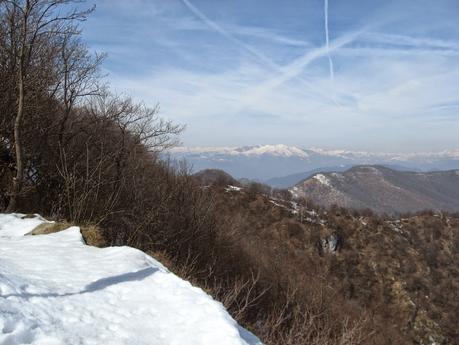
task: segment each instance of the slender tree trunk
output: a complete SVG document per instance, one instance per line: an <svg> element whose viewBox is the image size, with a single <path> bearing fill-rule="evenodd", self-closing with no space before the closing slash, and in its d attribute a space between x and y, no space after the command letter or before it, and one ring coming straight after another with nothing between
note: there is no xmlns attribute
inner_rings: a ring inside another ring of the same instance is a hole
<svg viewBox="0 0 459 345"><path fill-rule="evenodd" d="M17 210L18 204L18 198L22 188L23 176L23 159L22 154L21 131L21 126L24 109L24 85L23 78L22 67L19 67L18 94L18 104L17 115L15 119L14 126L14 141L16 164L16 174L13 180L13 186L7 210L9 212L13 212Z"/></svg>
<svg viewBox="0 0 459 345"><path fill-rule="evenodd" d="M7 210L7 212L13 212L18 210L18 200L22 189L23 179L23 151L21 139L21 132L22 120L24 112L24 79L25 73L24 68L27 28L27 18L25 18L22 27L22 43L20 49L20 58L18 66L18 99L17 112L14 124L14 142L16 166L16 175L13 177L12 190Z"/></svg>

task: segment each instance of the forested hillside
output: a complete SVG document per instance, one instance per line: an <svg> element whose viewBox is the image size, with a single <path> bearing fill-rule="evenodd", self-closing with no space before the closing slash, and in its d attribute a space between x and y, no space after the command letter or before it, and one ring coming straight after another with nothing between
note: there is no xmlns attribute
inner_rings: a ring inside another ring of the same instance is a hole
<svg viewBox="0 0 459 345"><path fill-rule="evenodd" d="M127 97L114 94L100 72L105 55L92 53L82 39L78 24L92 14L93 8L86 9L81 1L63 0L0 0L0 212L40 213L46 218L74 225L95 227L107 246L132 246L158 259L179 276L190 281L221 301L235 319L270 345L436 344L457 344L459 337L457 332L459 239L458 220L456 216L430 213L395 220L333 207L327 210L316 207L306 200L291 201L288 191L276 191L271 195L270 188L256 183L240 187L229 175L192 176L186 163L159 159L162 151L178 142L183 127L162 118L158 107L150 108Z"/></svg>
<svg viewBox="0 0 459 345"><path fill-rule="evenodd" d="M368 210L360 212L334 206L330 208L320 208L303 199L290 201L281 190L268 195L255 185L239 188L211 186L216 196L217 207L226 224L231 224L232 242L238 244L261 273L257 286L276 281L278 289L268 291L276 296L267 300L284 301L289 307L281 314L285 321L292 317L293 324L289 324L290 330L294 332L297 343L306 344L315 339L310 332L320 329L319 334L337 335L341 333L347 340L334 338L336 343L363 344L455 344L459 338L457 331L459 273L457 266L459 259L459 216L426 212L394 218L376 215ZM328 343L322 338L317 344Z"/></svg>

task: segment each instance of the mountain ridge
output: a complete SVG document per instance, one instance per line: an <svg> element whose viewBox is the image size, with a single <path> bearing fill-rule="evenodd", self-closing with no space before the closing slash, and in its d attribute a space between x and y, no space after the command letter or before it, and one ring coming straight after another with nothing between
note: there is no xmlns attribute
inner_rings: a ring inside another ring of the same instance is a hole
<svg viewBox="0 0 459 345"><path fill-rule="evenodd" d="M428 209L448 211L454 212L459 210L459 170L455 169L444 171L421 172L407 171L397 171L381 165L359 165L342 172L329 172L317 173L295 185L290 191L297 197L305 197L320 205L329 207L334 204L345 207L357 209L369 208L378 213L393 213L416 212Z"/></svg>
<svg viewBox="0 0 459 345"><path fill-rule="evenodd" d="M294 174L299 174L313 170L339 166L351 166L365 164L378 164L390 166L402 166L403 170L408 169L425 171L459 169L459 149L446 150L437 152L411 153L374 153L361 151L314 149L303 149L296 146L281 145L261 145L237 147L179 147L173 148L168 152L173 159L181 160L185 159L191 166L194 172L206 169L219 169L227 172L236 178L246 178L259 181L265 181Z"/></svg>

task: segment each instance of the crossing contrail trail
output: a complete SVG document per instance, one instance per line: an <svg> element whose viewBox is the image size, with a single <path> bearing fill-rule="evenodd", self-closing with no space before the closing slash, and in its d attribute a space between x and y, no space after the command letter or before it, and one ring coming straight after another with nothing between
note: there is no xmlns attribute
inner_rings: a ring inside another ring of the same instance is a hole
<svg viewBox="0 0 459 345"><path fill-rule="evenodd" d="M262 63L266 66L275 71L280 75L289 74L285 69L286 66L281 66L271 60L271 59L255 48L238 39L225 29L209 18L188 0L181 0L181 1L187 9L201 20L207 25L233 43L252 55L257 61ZM321 99L330 100L334 102L332 98L328 95L315 89L314 85L312 85L310 81L300 77L299 72L294 75L290 75L289 79L295 78L301 82L303 86L307 88L310 94Z"/></svg>
<svg viewBox="0 0 459 345"><path fill-rule="evenodd" d="M333 88L334 80L334 68L332 59L330 53L329 37L328 22L328 0L324 0L324 5L325 25L325 34L327 53L329 64L329 68L330 78Z"/></svg>
<svg viewBox="0 0 459 345"><path fill-rule="evenodd" d="M236 45L244 49L250 53L265 64L271 68L278 70L279 66L272 62L272 61L259 51L251 46L237 39L220 26L211 20L205 15L196 7L187 0L180 0L189 10L206 24L213 29L231 41Z"/></svg>
<svg viewBox="0 0 459 345"><path fill-rule="evenodd" d="M325 0L325 16L326 44L324 47L320 47L310 50L290 64L283 66L277 64L265 55L255 48L238 39L225 29L209 18L188 0L181 0L187 9L211 28L235 44L249 53L260 62L278 73L278 75L268 80L260 85L255 90L247 93L253 96L253 94L266 95L269 91L291 79L295 79L301 82L302 85L308 89L310 95L326 100L338 105L335 99L334 92L330 95L322 91L315 89L313 84L309 81L300 76L301 72L312 62L322 57L328 56L330 68L330 77L332 81L332 89L333 91L334 70L330 52L350 43L368 29L367 28L351 33L343 35L330 42L328 32L328 1Z"/></svg>
<svg viewBox="0 0 459 345"><path fill-rule="evenodd" d="M299 76L304 69L306 67L318 59L326 56L327 52L336 50L356 40L361 35L362 31L358 31L352 33L346 34L332 41L329 47L323 46L309 51L295 60L290 64L283 67L283 73L257 86L256 93L261 94L266 94L280 85L294 78ZM330 98L335 105L340 106L335 100L334 95Z"/></svg>

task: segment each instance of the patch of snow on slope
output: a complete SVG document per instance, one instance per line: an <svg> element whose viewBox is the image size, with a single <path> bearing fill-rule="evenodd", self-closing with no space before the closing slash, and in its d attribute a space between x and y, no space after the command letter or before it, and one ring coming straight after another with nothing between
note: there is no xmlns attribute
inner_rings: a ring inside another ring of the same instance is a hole
<svg viewBox="0 0 459 345"><path fill-rule="evenodd" d="M333 187L332 186L329 179L324 175L322 174L317 174L313 176L314 179L320 182L320 183L329 187Z"/></svg>
<svg viewBox="0 0 459 345"><path fill-rule="evenodd" d="M299 196L299 191L300 191L298 187L296 186L292 187L292 188L288 190L292 196L294 198L298 198Z"/></svg>
<svg viewBox="0 0 459 345"><path fill-rule="evenodd" d="M283 208L284 209L293 214L297 214L298 212L298 206L296 202L291 202L287 204L292 207L288 207L288 206L282 204L281 202L285 202L284 200L276 198L270 198L269 202L277 207Z"/></svg>
<svg viewBox="0 0 459 345"><path fill-rule="evenodd" d="M228 185L225 189L226 192L230 192L233 191L237 192L241 191L242 188L240 187L235 186L231 185Z"/></svg>
<svg viewBox="0 0 459 345"><path fill-rule="evenodd" d="M345 178L343 174L342 173L338 173L334 172L330 174L332 175L332 176L340 180L344 180Z"/></svg>
<svg viewBox="0 0 459 345"><path fill-rule="evenodd" d="M156 260L140 251L129 247L112 247L101 249L84 245L78 226L55 234L36 236L22 236L46 220L41 218L21 219L21 215L0 215L0 344L24 344L49 345L74 344L184 345L262 345L258 339L235 322L220 303L216 302L201 290L174 275Z"/></svg>

